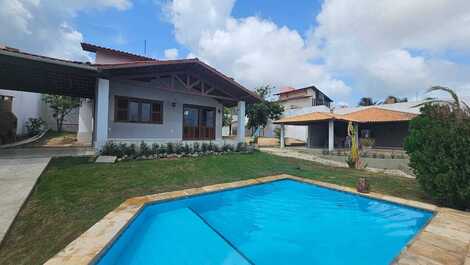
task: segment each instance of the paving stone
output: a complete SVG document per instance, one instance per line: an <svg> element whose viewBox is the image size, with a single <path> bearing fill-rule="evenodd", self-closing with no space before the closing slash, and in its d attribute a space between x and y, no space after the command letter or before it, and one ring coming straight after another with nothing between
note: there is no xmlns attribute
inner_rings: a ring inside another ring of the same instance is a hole
<svg viewBox="0 0 470 265"><path fill-rule="evenodd" d="M416 240L407 250L408 253L413 254L417 256L421 256L440 263L450 265L461 265L463 262L465 257L464 257L463 253L456 253L444 250L426 242L420 240Z"/></svg>
<svg viewBox="0 0 470 265"><path fill-rule="evenodd" d="M99 156L96 160L95 162L98 163L115 163L117 159L117 157L115 156Z"/></svg>

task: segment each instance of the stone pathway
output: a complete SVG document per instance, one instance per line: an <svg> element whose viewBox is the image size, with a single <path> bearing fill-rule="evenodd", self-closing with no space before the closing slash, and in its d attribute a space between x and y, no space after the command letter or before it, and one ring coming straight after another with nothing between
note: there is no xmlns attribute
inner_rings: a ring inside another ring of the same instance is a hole
<svg viewBox="0 0 470 265"><path fill-rule="evenodd" d="M14 219L31 192L43 170L45 169L51 158L47 157L45 158L35 158L13 159L0 159L0 242L2 241Z"/></svg>
<svg viewBox="0 0 470 265"><path fill-rule="evenodd" d="M286 148L280 149L282 148L259 148L260 151L266 152L275 155L294 158L316 162L325 165L335 167L347 168L349 166L344 162L340 162L332 160L325 159L317 156L313 154L308 154L294 149ZM386 169L372 168L368 167L364 170L374 173L384 173L390 175L398 176L403 177L410 178L414 179L415 177L404 172L400 170L394 169Z"/></svg>

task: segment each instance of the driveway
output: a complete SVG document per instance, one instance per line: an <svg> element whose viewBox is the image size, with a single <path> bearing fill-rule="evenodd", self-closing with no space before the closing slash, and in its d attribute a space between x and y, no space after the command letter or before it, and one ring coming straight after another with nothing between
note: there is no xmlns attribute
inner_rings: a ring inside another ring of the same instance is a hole
<svg viewBox="0 0 470 265"><path fill-rule="evenodd" d="M90 148L20 148L16 149L0 149L0 244L14 220L17 214L33 189L39 177L48 164L52 157L61 156L69 156L94 155L94 150Z"/></svg>

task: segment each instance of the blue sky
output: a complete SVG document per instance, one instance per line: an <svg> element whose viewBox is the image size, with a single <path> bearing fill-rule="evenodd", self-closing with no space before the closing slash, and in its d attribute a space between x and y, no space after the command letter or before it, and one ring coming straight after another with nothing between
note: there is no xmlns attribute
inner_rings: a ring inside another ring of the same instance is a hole
<svg viewBox="0 0 470 265"><path fill-rule="evenodd" d="M160 59L198 57L238 81L249 89L268 84L279 88L285 86L301 87L315 84L338 103L355 105L361 96L370 96L378 101L390 95L413 99L426 97L425 90L432 85L440 85L452 87L465 96L470 95L470 0L443 1L437 0L421 0L407 1L405 5L395 0L298 0L294 1L270 0L78 0L71 1L55 0L32 1L28 0L0 0L0 43L36 53L73 60L91 60L91 56L81 50L79 43L83 41L140 54L144 54L144 41L147 40L147 55Z"/></svg>
<svg viewBox="0 0 470 265"><path fill-rule="evenodd" d="M173 26L168 20L167 16L162 10L165 1L143 0L138 0L133 2L132 8L123 12L115 9L82 11L73 21L84 36L85 41L96 44L141 54L144 54L144 41L147 40L147 54L159 58L163 58L164 49L177 48L184 54L191 52L184 45L180 45L175 39L173 33ZM237 0L232 11L232 16L239 18L258 16L271 20L281 26L285 26L298 31L303 35L315 25L315 16L319 13L322 1L318 0L298 0L292 3L281 0Z"/></svg>

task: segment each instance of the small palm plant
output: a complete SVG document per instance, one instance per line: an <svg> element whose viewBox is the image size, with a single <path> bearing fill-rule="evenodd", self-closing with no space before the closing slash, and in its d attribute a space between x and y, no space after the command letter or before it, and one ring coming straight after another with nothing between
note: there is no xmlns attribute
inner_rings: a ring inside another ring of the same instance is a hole
<svg viewBox="0 0 470 265"><path fill-rule="evenodd" d="M347 163L350 168L354 168L358 169L361 168L365 168L365 164L364 163L360 158L359 145L358 147L357 135L358 133L355 127L352 122L349 122L348 127L348 136L349 136L351 140L351 144L350 153L346 160Z"/></svg>

